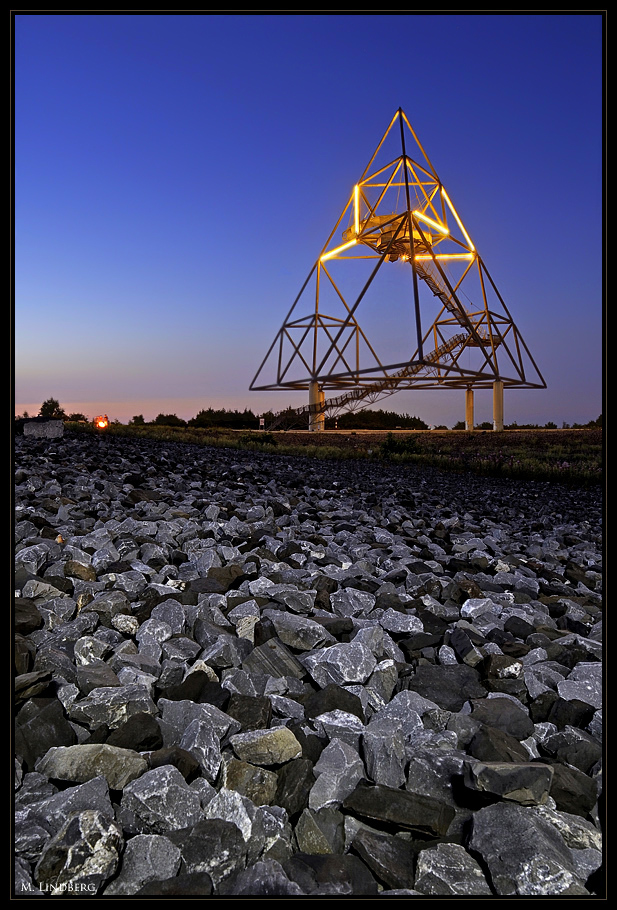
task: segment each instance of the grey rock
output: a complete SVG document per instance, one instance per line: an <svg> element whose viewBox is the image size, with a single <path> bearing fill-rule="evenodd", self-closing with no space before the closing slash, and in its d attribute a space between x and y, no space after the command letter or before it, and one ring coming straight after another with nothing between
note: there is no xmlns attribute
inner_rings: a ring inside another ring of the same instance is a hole
<svg viewBox="0 0 617 910"><path fill-rule="evenodd" d="M455 808L459 805L454 795L456 787L463 778L468 756L464 753L453 748L445 749L427 744L411 751L405 784L405 789L412 793L429 796Z"/></svg>
<svg viewBox="0 0 617 910"><path fill-rule="evenodd" d="M222 788L208 802L203 811L204 817L208 819L218 819L232 822L240 831L245 842L249 842L252 832L252 822L251 801L236 791Z"/></svg>
<svg viewBox="0 0 617 910"><path fill-rule="evenodd" d="M378 894L378 883L364 863L357 857L350 854L342 855L310 855L302 853L297 853L282 865L288 877L297 883L305 894L315 896L347 896L351 895L374 896Z"/></svg>
<svg viewBox="0 0 617 910"><path fill-rule="evenodd" d="M298 659L280 639L273 638L251 650L241 663L243 669L249 672L277 677L291 676L300 679L304 676L306 671Z"/></svg>
<svg viewBox="0 0 617 910"><path fill-rule="evenodd" d="M534 810L505 803L497 803L475 812L473 819L473 830L469 845L471 850L482 858L490 873L492 886L498 895L540 896L553 895L584 895L588 893L577 876L575 863L571 851L555 828L539 816Z"/></svg>
<svg viewBox="0 0 617 910"><path fill-rule="evenodd" d="M563 729L543 739L540 748L541 754L550 756L565 764L571 765L589 775L596 764L602 760L603 752L601 744L591 735L580 729L567 725Z"/></svg>
<svg viewBox="0 0 617 910"><path fill-rule="evenodd" d="M376 599L374 595L368 592L361 591L354 588L346 588L333 592L330 596L330 603L334 612L342 616L364 616L371 612L375 605Z"/></svg>
<svg viewBox="0 0 617 910"><path fill-rule="evenodd" d="M364 764L357 751L347 743L338 739L333 739L324 749L314 767L313 772L317 779L310 792L309 797L308 807L316 811L324 808L333 807L337 808L354 790L365 774Z"/></svg>
<svg viewBox="0 0 617 910"><path fill-rule="evenodd" d="M302 748L292 731L285 727L279 727L266 730L256 730L236 734L230 737L230 743L239 759L258 765L277 765L299 757L302 753Z"/></svg>
<svg viewBox="0 0 617 910"><path fill-rule="evenodd" d="M169 839L179 848L182 855L182 867L188 873L207 873L216 888L232 873L245 868L247 860L247 849L245 841L240 831L234 823L217 818L201 820L181 830L173 831L168 834Z"/></svg>
<svg viewBox="0 0 617 910"><path fill-rule="evenodd" d="M181 862L181 851L164 835L137 835L127 841L122 857L119 873L104 889L105 896L134 896L145 884L155 881L163 881L173 877L178 873Z"/></svg>
<svg viewBox="0 0 617 910"><path fill-rule="evenodd" d="M180 742L185 732L192 722L196 721L210 728L219 741L224 737L240 730L240 723L212 704L197 704L188 699L180 699L176 701L164 698L160 698L157 704L160 714L160 727L165 746Z"/></svg>
<svg viewBox="0 0 617 910"><path fill-rule="evenodd" d="M148 769L148 762L140 755L134 751L104 744L80 744L72 746L52 747L37 763L37 770L48 777L57 780L82 783L100 776L104 777L110 789L121 790L131 781L137 778Z"/></svg>
<svg viewBox="0 0 617 910"><path fill-rule="evenodd" d="M585 850L590 849L600 851L602 847L602 833L595 825L579 816L556 810L548 805L535 807L534 811L538 816L552 824L559 832L567 846L572 849Z"/></svg>
<svg viewBox="0 0 617 910"><path fill-rule="evenodd" d="M345 847L344 816L336 807L324 807L318 810L314 810L307 807L303 810L295 826L295 836L300 852L310 854L342 854Z"/></svg>
<svg viewBox="0 0 617 910"><path fill-rule="evenodd" d="M449 805L436 798L381 785L370 785L365 782L360 782L353 792L344 800L343 807L362 818L396 825L403 829L415 832L423 836L441 836L446 834L455 814L455 810Z"/></svg>
<svg viewBox="0 0 617 910"><path fill-rule="evenodd" d="M465 762L465 784L473 790L516 802L525 806L541 805L547 802L553 778L553 768L548 765L532 763L501 763Z"/></svg>
<svg viewBox="0 0 617 910"><path fill-rule="evenodd" d="M479 673L476 669L462 664L454 666L438 666L424 665L418 666L415 674L406 680L408 688L433 701L446 710L456 712L460 711L469 699L485 697L487 691L482 683Z"/></svg>
<svg viewBox="0 0 617 910"><path fill-rule="evenodd" d="M264 610L263 615L271 619L279 639L286 645L298 651L307 651L324 646L335 644L336 640L326 629L323 625L305 617L283 612L282 610Z"/></svg>
<svg viewBox="0 0 617 910"><path fill-rule="evenodd" d="M141 833L161 834L165 835L174 830L185 828L196 823L203 817L199 795L189 787L180 771L169 765L145 772L139 779L130 783L124 788L120 804L120 817L127 820L130 824L139 823Z"/></svg>
<svg viewBox="0 0 617 910"><path fill-rule="evenodd" d="M566 700L576 699L584 702L597 709L601 708L603 703L603 681L601 664L596 662L579 662L566 679L557 683L557 690L559 695Z"/></svg>
<svg viewBox="0 0 617 910"><path fill-rule="evenodd" d="M209 722L195 717L188 725L184 731L179 742L179 747L187 751L196 758L206 779L212 783L216 781L222 760L220 740Z"/></svg>
<svg viewBox="0 0 617 910"><path fill-rule="evenodd" d="M243 870L230 877L221 889L221 894L228 896L240 896L244 895L256 897L267 896L304 896L305 893L297 883L289 879L280 863L275 860L268 859L258 861L249 868Z"/></svg>
<svg viewBox="0 0 617 910"><path fill-rule="evenodd" d="M453 895L458 896L481 895L492 895L492 891L479 864L461 845L453 843L443 843L419 852L417 859L415 889L425 895Z"/></svg>
<svg viewBox="0 0 617 910"><path fill-rule="evenodd" d="M44 831L49 836L57 833L70 815L89 810L95 811L97 815L111 821L114 817L114 809L111 802L108 785L104 778L99 777L85 783L56 792L43 798L18 807L15 816L15 826L20 830L21 846L17 852L32 855L32 849L30 844L31 836L35 841L40 842Z"/></svg>
<svg viewBox="0 0 617 910"><path fill-rule="evenodd" d="M277 792L279 781L277 774L264 768L230 757L223 766L224 774L222 780L224 787L233 790L250 799L257 805L268 805L274 802Z"/></svg>
<svg viewBox="0 0 617 910"><path fill-rule="evenodd" d="M373 830L361 824L353 837L352 844L353 848L380 882L383 882L388 889L405 890L414 888L417 853L417 847L402 838Z"/></svg>
<svg viewBox="0 0 617 910"><path fill-rule="evenodd" d="M324 687L330 684L337 684L364 683L369 677L375 668L377 662L371 650L364 644L354 641L338 644L318 650L309 652L302 656L302 662L318 685Z"/></svg>
<svg viewBox="0 0 617 910"><path fill-rule="evenodd" d="M519 740L523 740L532 735L534 731L534 724L524 706L516 699L494 695L495 696L482 699L471 699L472 714L472 718L495 729L505 732Z"/></svg>
<svg viewBox="0 0 617 910"><path fill-rule="evenodd" d="M313 770L313 761L305 756L287 762L277 770L277 787L276 794L273 800L274 804L285 809L290 818L295 816L307 806L309 793L316 779Z"/></svg>
<svg viewBox="0 0 617 910"><path fill-rule="evenodd" d="M486 810L507 807L532 833L510 838L506 818L486 837L501 848L514 896L602 896L602 638L601 501L598 489L572 490L558 485L454 475L425 468L279 457L269 453L193 446L188 460L182 443L70 433L51 442L15 437L15 674L15 882L33 896L40 892L32 871L72 813L97 811L105 825L122 825L126 864L142 838L154 838L152 855L125 885L138 897L270 896L424 896L443 887L446 898L466 895L479 883L467 860L479 861L493 896L492 855L470 845L488 823ZM237 754L231 738L254 731L273 739L260 765ZM131 782L113 759L120 748L150 766ZM120 867L97 887L101 896L124 880ZM50 774L80 777L101 773L76 787ZM99 758L60 768L65 754ZM171 865L155 862L156 844L165 848ZM532 867L545 854L548 871Z"/></svg>
<svg viewBox="0 0 617 910"><path fill-rule="evenodd" d="M380 720L373 720L363 732L362 741L366 769L369 779L376 783L383 784L390 787L401 787L405 782L405 769L407 761L405 746L405 736L400 724L395 719L386 717Z"/></svg>
<svg viewBox="0 0 617 910"><path fill-rule="evenodd" d="M318 734L325 736L329 740L338 739L350 744L357 752L364 730L364 726L361 720L354 714L339 709L319 715L314 719L314 726Z"/></svg>
<svg viewBox="0 0 617 910"><path fill-rule="evenodd" d="M124 843L122 832L118 825L97 810L87 809L69 816L55 835L47 842L35 867L34 877L40 888L57 896L71 895L76 896L96 895L104 883L116 873Z"/></svg>
<svg viewBox="0 0 617 910"><path fill-rule="evenodd" d="M157 714L158 710L156 705L142 686L136 685L128 685L117 687L101 687L93 690L81 700L73 703L69 710L69 717L76 721L87 725L92 729L105 724L112 729L118 728L132 716L139 713Z"/></svg>

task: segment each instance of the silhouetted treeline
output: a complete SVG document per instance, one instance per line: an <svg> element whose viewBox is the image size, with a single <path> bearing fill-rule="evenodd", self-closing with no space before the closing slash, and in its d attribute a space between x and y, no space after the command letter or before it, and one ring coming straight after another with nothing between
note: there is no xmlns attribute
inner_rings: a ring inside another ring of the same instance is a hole
<svg viewBox="0 0 617 910"><path fill-rule="evenodd" d="M348 412L341 415L337 418L327 418L325 424L327 430L335 428L342 429L428 429L428 425L424 421L417 417L390 411L378 410L362 410L354 413Z"/></svg>

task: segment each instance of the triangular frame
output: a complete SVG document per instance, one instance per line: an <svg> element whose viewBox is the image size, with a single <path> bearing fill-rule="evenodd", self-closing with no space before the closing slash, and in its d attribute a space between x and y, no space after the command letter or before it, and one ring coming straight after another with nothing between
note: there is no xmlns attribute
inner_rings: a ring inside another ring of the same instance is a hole
<svg viewBox="0 0 617 910"><path fill-rule="evenodd" d="M253 379L249 390L308 390L317 383L319 389L344 393L321 406L321 410L352 410L406 388L490 388L498 380L507 388L546 388L546 384L448 194L405 115L399 107L365 169ZM410 358L384 364L357 320L358 309L375 286L387 262L404 263L407 305L415 326L415 349ZM357 284L349 296L334 268L369 274L358 292ZM323 303L327 293L340 312L325 314ZM423 317L422 310L434 308L439 308L432 321ZM475 301L470 307L463 302L471 290ZM308 296L309 304L301 315L300 308ZM387 153L394 140L396 154ZM415 157L408 155L408 143Z"/></svg>

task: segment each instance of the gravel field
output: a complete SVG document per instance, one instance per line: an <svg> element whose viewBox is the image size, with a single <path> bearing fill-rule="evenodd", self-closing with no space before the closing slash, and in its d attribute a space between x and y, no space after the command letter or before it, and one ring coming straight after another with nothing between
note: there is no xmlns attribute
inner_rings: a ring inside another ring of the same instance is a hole
<svg viewBox="0 0 617 910"><path fill-rule="evenodd" d="M60 438L15 437L15 618L14 622L15 896L462 896L604 896L602 751L602 491L373 464L364 460L334 461L65 432Z"/></svg>

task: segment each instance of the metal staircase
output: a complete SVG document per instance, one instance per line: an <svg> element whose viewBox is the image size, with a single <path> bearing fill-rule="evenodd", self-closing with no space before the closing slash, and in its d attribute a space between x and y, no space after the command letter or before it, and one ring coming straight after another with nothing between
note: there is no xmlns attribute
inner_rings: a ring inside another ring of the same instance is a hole
<svg viewBox="0 0 617 910"><path fill-rule="evenodd" d="M310 404L294 409L287 409L276 414L268 429L289 429L302 425L308 418L317 414L323 414L331 417L347 411L359 410L400 390L400 382L424 371L428 374L437 372L439 365L448 357L467 343L488 345L491 341L485 331L481 332L475 327L473 314L468 310L450 293L438 271L432 268L432 263L415 263L416 273L459 324L465 328L467 332L454 335L423 357L421 361L413 361L403 368L368 385L355 388L339 396L327 399L322 404Z"/></svg>

